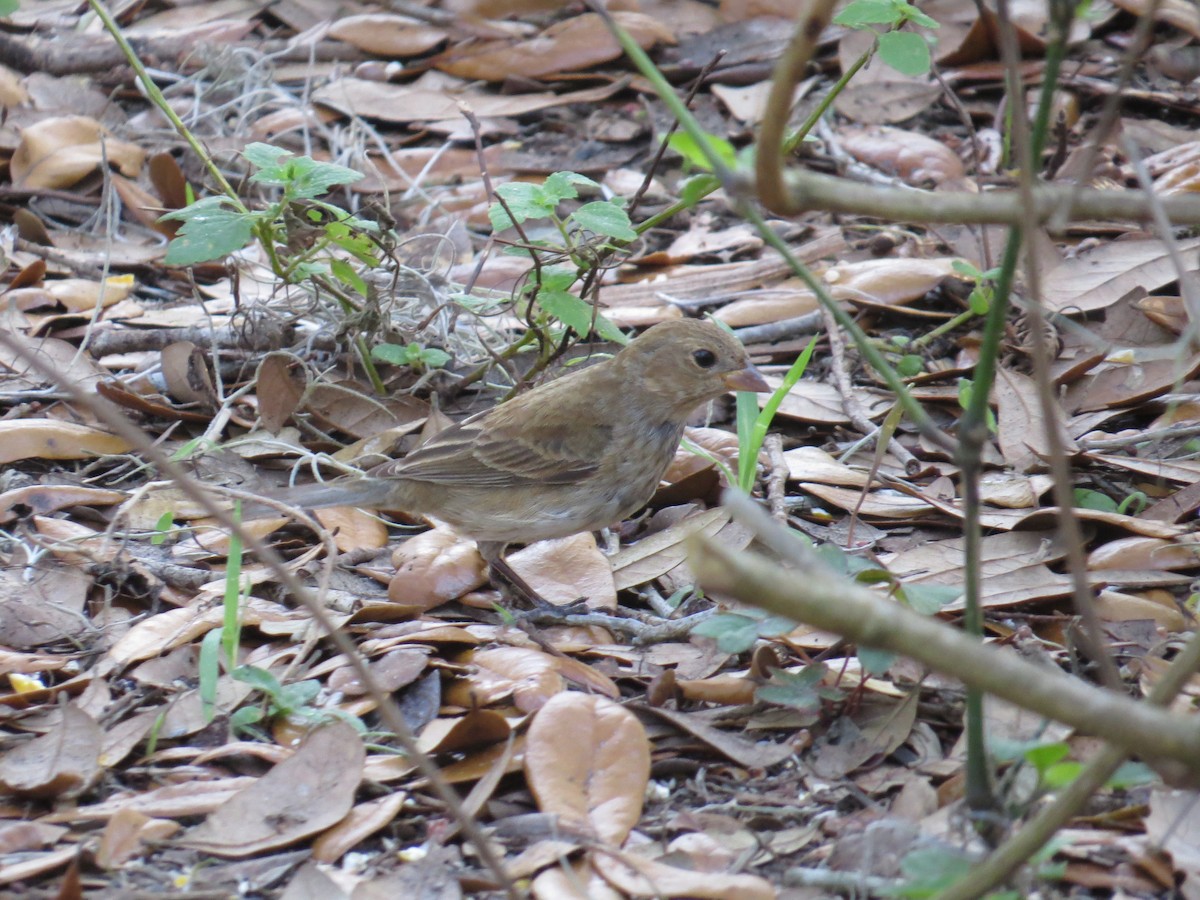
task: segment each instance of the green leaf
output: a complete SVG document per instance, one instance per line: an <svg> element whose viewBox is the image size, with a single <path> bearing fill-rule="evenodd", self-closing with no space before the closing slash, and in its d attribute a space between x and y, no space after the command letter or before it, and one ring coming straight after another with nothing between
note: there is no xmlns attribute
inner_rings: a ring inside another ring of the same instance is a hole
<svg viewBox="0 0 1200 900"><path fill-rule="evenodd" d="M902 74L914 77L928 73L931 69L931 56L928 43L923 36L912 32L889 32L879 36L878 53L882 61Z"/></svg>
<svg viewBox="0 0 1200 900"><path fill-rule="evenodd" d="M440 368L448 363L452 358L450 354L439 348L433 348L432 347L422 349L419 356L421 363L430 368Z"/></svg>
<svg viewBox="0 0 1200 900"><path fill-rule="evenodd" d="M311 199L325 193L333 186L351 183L362 178L362 173L336 164L318 161L306 156L295 157L290 151L262 143L252 143L243 150L243 156L259 170L250 176L251 182L283 187L288 199Z"/></svg>
<svg viewBox="0 0 1200 900"><path fill-rule="evenodd" d="M372 358L385 364L404 366L412 365L419 357L421 347L416 344L402 345L385 343L376 345L372 348L371 353Z"/></svg>
<svg viewBox="0 0 1200 900"><path fill-rule="evenodd" d="M990 307L992 290L982 286L978 286L973 289L968 298L968 306L973 313L980 316L986 315Z"/></svg>
<svg viewBox="0 0 1200 900"><path fill-rule="evenodd" d="M710 159L710 155L728 167L734 167L736 160L736 150L728 140L705 134L707 152L685 132L680 131L670 136L668 146L683 156L685 161L693 167L708 171L713 168Z"/></svg>
<svg viewBox="0 0 1200 900"><path fill-rule="evenodd" d="M548 176L541 187L543 202L549 204L551 210L564 200L577 198L578 193L574 185L585 185L599 190L600 185L592 179L577 173L568 171L559 171Z"/></svg>
<svg viewBox="0 0 1200 900"><path fill-rule="evenodd" d="M155 533L152 535L151 540L152 545L157 546L163 544L173 529L174 519L174 515L172 511L168 510L162 514L156 522L154 528Z"/></svg>
<svg viewBox="0 0 1200 900"><path fill-rule="evenodd" d="M1070 752L1070 746L1064 742L1055 742L1053 743L1043 743L1027 748L1023 754L1026 761L1035 767L1039 772L1043 773L1051 767L1065 759Z"/></svg>
<svg viewBox="0 0 1200 900"><path fill-rule="evenodd" d="M692 634L715 638L719 651L730 654L739 654L752 648L758 638L758 623L755 619L738 614L719 614L696 625L692 630Z"/></svg>
<svg viewBox="0 0 1200 900"><path fill-rule="evenodd" d="M914 25L930 29L940 29L940 23L911 4L905 3L900 10L902 17Z"/></svg>
<svg viewBox="0 0 1200 900"><path fill-rule="evenodd" d="M293 154L286 149L260 142L255 142L246 146L242 152L243 157L258 170L277 168L281 159Z"/></svg>
<svg viewBox="0 0 1200 900"><path fill-rule="evenodd" d="M1074 493L1075 507L1114 513L1118 511L1118 504L1111 498L1101 492L1083 488L1075 488Z"/></svg>
<svg viewBox="0 0 1200 900"><path fill-rule="evenodd" d="M579 335L586 335L590 333L595 312L594 307L586 301L565 291L549 290L542 289L537 296L538 305L548 314L571 328Z"/></svg>
<svg viewBox="0 0 1200 900"><path fill-rule="evenodd" d="M600 235L617 240L630 242L636 240L638 236L626 211L612 201L595 201L583 205L572 214L570 219L582 228Z"/></svg>
<svg viewBox="0 0 1200 900"><path fill-rule="evenodd" d="M223 206L230 201L224 197L216 196L203 199L187 207L162 215L162 220L178 220L184 223L168 246L163 262L169 265L192 265L222 258L245 247L251 240L253 227L258 218L254 213L247 214Z"/></svg>
<svg viewBox="0 0 1200 900"><path fill-rule="evenodd" d="M202 639L198 661L199 693L205 722L211 722L215 716L220 664L220 651L222 639L222 629L218 627L208 632Z"/></svg>
<svg viewBox="0 0 1200 900"><path fill-rule="evenodd" d="M896 369L899 374L904 377L913 377L924 372L925 368L925 363L923 357L917 354L906 354L897 362Z"/></svg>
<svg viewBox="0 0 1200 900"><path fill-rule="evenodd" d="M356 270L348 261L341 259L333 259L330 263L330 271L338 281L346 285L363 297L368 296L368 288L366 283Z"/></svg>
<svg viewBox="0 0 1200 900"><path fill-rule="evenodd" d="M0 0L0 17L7 17L12 15L20 8L20 4L19 0Z"/></svg>
<svg viewBox="0 0 1200 900"><path fill-rule="evenodd" d="M962 275L966 280L979 281L984 280L984 273L979 270L976 266L965 260L960 259L956 259L951 262L952 270L957 274Z"/></svg>
<svg viewBox="0 0 1200 900"><path fill-rule="evenodd" d="M1125 789L1157 783L1159 779L1157 774L1148 766L1143 763L1134 761L1127 761L1121 765L1106 783L1107 787L1115 789Z"/></svg>
<svg viewBox="0 0 1200 900"><path fill-rule="evenodd" d="M1083 768L1083 764L1075 761L1068 761L1048 767L1042 774L1043 785L1050 790L1056 790L1067 786L1078 777Z"/></svg>
<svg viewBox="0 0 1200 900"><path fill-rule="evenodd" d="M962 588L957 586L919 583L903 585L903 591L904 597L913 610L923 615L934 615L947 605L961 598L964 592Z"/></svg>
<svg viewBox="0 0 1200 900"><path fill-rule="evenodd" d="M721 187L720 181L716 176L706 173L702 173L691 177L682 182L679 187L679 194L680 202L688 207L693 207L701 200Z"/></svg>
<svg viewBox="0 0 1200 900"><path fill-rule="evenodd" d="M495 191L498 197L502 198L508 209L498 202L492 204L489 210L489 218L495 231L501 231L532 219L546 218L552 215L557 204L553 202L547 202L545 194L540 186L524 182L509 182L498 186Z"/></svg>
<svg viewBox="0 0 1200 900"><path fill-rule="evenodd" d="M849 4L833 19L833 23L844 27L859 28L874 24L883 24L892 25L899 24L903 17L896 9L896 5L888 0L855 0Z"/></svg>
<svg viewBox="0 0 1200 900"><path fill-rule="evenodd" d="M895 661L897 656L894 652L859 646L857 656L867 674L878 675L885 673Z"/></svg>
<svg viewBox="0 0 1200 900"><path fill-rule="evenodd" d="M248 665L242 665L233 671L232 676L235 680L248 684L266 694L274 701L282 695L282 686L274 674L267 670L256 666Z"/></svg>
<svg viewBox="0 0 1200 900"><path fill-rule="evenodd" d="M901 870L908 880L907 884L890 893L894 896L913 898L931 897L968 874L971 867L970 860L948 848L938 847L929 847L914 850L905 855L901 861Z"/></svg>

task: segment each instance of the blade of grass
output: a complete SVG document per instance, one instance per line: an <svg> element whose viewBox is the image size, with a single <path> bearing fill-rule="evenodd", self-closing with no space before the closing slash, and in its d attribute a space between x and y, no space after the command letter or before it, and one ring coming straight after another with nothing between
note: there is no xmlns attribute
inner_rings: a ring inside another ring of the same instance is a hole
<svg viewBox="0 0 1200 900"><path fill-rule="evenodd" d="M739 392L737 396L737 420L739 444L738 477L738 487L746 493L751 493L755 478L757 460L768 430L783 400L799 381L807 367L815 348L817 340L815 336L808 343L787 372L781 385L772 394L760 413L757 408L757 395L749 392Z"/></svg>

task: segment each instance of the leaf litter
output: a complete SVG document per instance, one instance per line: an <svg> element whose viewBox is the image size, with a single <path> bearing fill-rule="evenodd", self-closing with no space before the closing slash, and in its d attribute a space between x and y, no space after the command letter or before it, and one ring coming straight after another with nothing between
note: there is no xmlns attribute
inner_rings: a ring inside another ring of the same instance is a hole
<svg viewBox="0 0 1200 900"><path fill-rule="evenodd" d="M536 3L517 13L484 2L431 4L416 19L356 5L339 18L317 1L272 8L226 3L205 12L212 54L165 53L159 70L168 99L237 179L251 175L236 154L259 140L364 174L330 201L401 234L380 271L335 270L390 299L362 315L385 319L413 360L385 369L390 395L379 398L345 350L342 309L300 283L284 287L254 248L185 271L165 264L162 214L211 181L119 66L100 65L76 77L0 59L7 186L20 209L6 238L4 333L85 390L107 397L210 483L257 493L318 468L406 453L446 411L456 418L492 404L530 368L503 353L526 326L512 300L530 264L490 253L487 193L463 109L476 116L489 178L502 185L571 170L635 187L648 169L663 108L623 61L596 15ZM959 687L898 659L875 671L835 637L754 618L753 611L693 594L683 541L698 528L737 548L750 539L714 502L737 448L711 428L690 432L709 457L682 455L645 521L622 524L619 551L607 556L590 535L532 545L510 559L530 585L583 618L521 630L504 618L475 548L444 530L342 510L267 531L296 572L324 586L323 598L449 781L471 792L468 808L495 830L509 877L530 878L535 895L777 897L795 866L891 877L857 843L885 833L905 850L945 835L962 776ZM132 448L7 347L0 354L3 568L1 592L0 884L67 889L66 864L79 858L86 883L108 893L186 888L335 896L440 883L483 894L496 886L388 735L345 657L324 648L311 613L280 595L266 566L242 567L239 663L273 680L201 679L204 645L221 632L230 541L149 477ZM1187 628L1194 553L1196 407L1188 401L1197 364L1177 338L1193 326L1167 243L1113 221L1060 237L1041 297L1059 335L1057 427L1071 456L1098 606L1114 654L1148 687L1159 665L1156 648ZM899 589L951 619L960 607L962 499L957 467L901 427L899 439L923 467L863 463L848 404L881 421L893 402L854 359L848 396L824 358L779 408L780 454L761 458L762 490L796 526L825 540L843 533L852 510L871 539L860 571ZM945 86L873 63L834 104L841 116L804 156L871 180L977 191L1001 126L995 29L971 4L948 0L924 8L944 25L936 48ZM981 324L972 319L934 341L925 333L962 312L990 264L979 243L816 213L777 226L869 332L898 356L919 341L921 398L941 423L953 423ZM634 256L600 276L601 311L623 328L705 311L741 330L757 362L781 374L813 331L814 299L717 195L644 237ZM996 427L984 489L983 600L994 636L1066 666L1074 653L1061 545L1051 521L1044 422L1019 340L995 390ZM691 78L719 46L733 48L695 98L703 122L716 136L745 141L777 54L781 22L738 6L646 3L618 14L675 79ZM1063 886L1155 892L1173 877L1195 882L1194 792L1158 785L1114 789L1105 796L1118 813L1065 833ZM1194 191L1199 131L1180 84L1143 61L1145 108L1122 119L1162 193ZM717 604L750 642L695 631L643 646L592 613L699 615ZM1068 90L1084 117L1062 132L1066 174L1105 94L1106 54L1079 43ZM122 24L154 50L200 41L194 10L127 10ZM862 31L830 30L820 72L795 98L799 118L864 48ZM1027 3L1017 16L1027 75L1039 68L1045 11ZM685 173L669 153L640 214L664 208ZM1137 177L1124 147L1112 141L1097 173L1130 185ZM991 738L1030 741L1039 727L990 710ZM1199 32L1183 3L1157 11L1181 47ZM50 9L21 5L13 23L65 35ZM1096 15L1075 28L1123 42L1127 23ZM978 122L973 134L938 100L947 89ZM446 370L484 389L460 391L424 351L446 355ZM243 710L256 710L263 728L234 728ZM75 32L91 48L109 47L101 32ZM1188 262L1194 239L1174 248Z"/></svg>

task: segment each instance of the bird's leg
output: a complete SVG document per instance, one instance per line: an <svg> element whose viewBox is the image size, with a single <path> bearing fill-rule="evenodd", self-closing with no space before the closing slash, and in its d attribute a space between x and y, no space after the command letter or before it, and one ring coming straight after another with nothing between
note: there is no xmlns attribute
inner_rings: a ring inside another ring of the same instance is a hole
<svg viewBox="0 0 1200 900"><path fill-rule="evenodd" d="M514 605L522 605L544 610L557 608L542 597L512 568L503 555L508 544L500 542L486 542L480 541L476 543L480 554L488 565L489 572L505 600Z"/></svg>

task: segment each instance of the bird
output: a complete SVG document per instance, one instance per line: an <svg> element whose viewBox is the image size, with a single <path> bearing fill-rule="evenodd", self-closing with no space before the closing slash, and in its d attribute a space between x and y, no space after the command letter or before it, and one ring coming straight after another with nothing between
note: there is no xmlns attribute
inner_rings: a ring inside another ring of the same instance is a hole
<svg viewBox="0 0 1200 900"><path fill-rule="evenodd" d="M473 539L493 575L537 603L537 597L503 559L508 545L562 537L605 528L623 520L649 502L674 456L689 416L698 406L731 390L761 392L770 388L735 336L713 321L682 318L656 324L607 359L549 381L441 431L406 456L377 465L363 475L289 488L272 499L308 509L345 506L400 511L443 521L460 535Z"/></svg>

